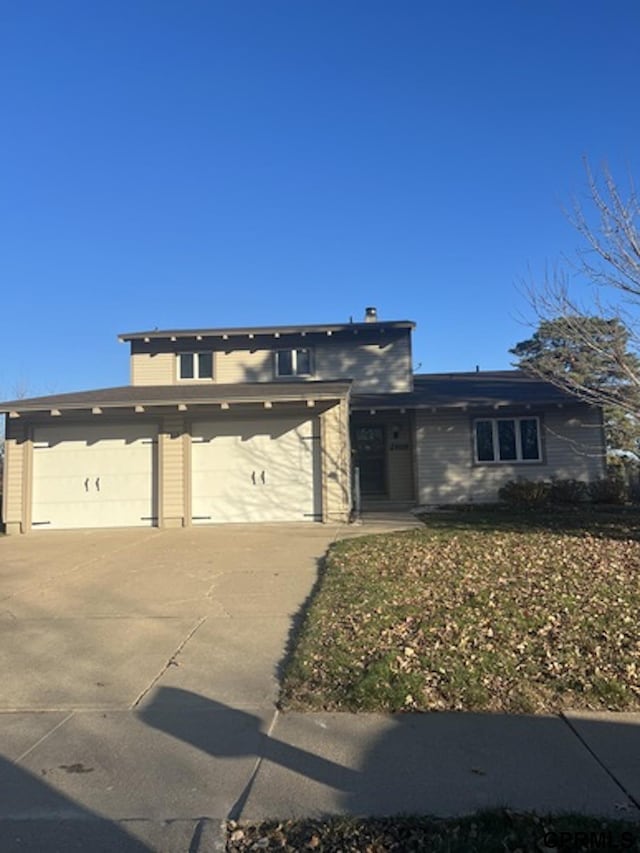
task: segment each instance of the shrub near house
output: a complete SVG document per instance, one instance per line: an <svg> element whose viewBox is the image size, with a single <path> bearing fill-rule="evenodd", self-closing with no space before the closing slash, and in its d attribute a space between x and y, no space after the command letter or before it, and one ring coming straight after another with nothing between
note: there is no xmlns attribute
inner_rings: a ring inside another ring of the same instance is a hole
<svg viewBox="0 0 640 853"><path fill-rule="evenodd" d="M579 507L589 502L595 504L605 504L617 506L630 502L631 496L629 487L621 473L614 470L605 477L589 483L577 480L556 480L546 481L512 480L505 484L498 492L500 500L511 507L533 509L552 506L563 507Z"/></svg>

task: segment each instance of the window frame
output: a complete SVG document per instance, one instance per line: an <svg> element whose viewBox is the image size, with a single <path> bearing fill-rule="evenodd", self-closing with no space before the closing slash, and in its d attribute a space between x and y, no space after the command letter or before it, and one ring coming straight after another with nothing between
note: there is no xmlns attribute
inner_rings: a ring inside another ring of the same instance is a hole
<svg viewBox="0 0 640 853"><path fill-rule="evenodd" d="M473 459L475 465L538 465L543 463L543 455L541 419L538 415L519 415L515 416L494 417L496 416L477 417L473 421L472 437L473 449ZM510 422L514 423L516 458L512 459L500 459L499 422ZM534 421L536 425L536 435L538 456L534 459L526 459L522 457L522 433L520 424L524 421ZM491 423L492 444L494 459L490 460L482 460L478 458L478 438L477 427L479 423Z"/></svg>
<svg viewBox="0 0 640 853"><path fill-rule="evenodd" d="M311 348L307 347L285 347L274 350L274 375L276 379L285 380L291 380L300 377L309 377L313 375L313 356ZM279 353L291 353L292 373L282 374L279 371ZM298 371L298 353L303 351L307 353L308 361L308 371L303 373Z"/></svg>
<svg viewBox="0 0 640 853"><path fill-rule="evenodd" d="M176 374L178 382L210 382L214 381L215 375L215 359L214 352L209 350L190 350L176 353ZM181 360L183 356L189 356L190 354L193 358L194 372L194 377L181 377ZM200 364L199 355L211 355L211 376L199 376Z"/></svg>

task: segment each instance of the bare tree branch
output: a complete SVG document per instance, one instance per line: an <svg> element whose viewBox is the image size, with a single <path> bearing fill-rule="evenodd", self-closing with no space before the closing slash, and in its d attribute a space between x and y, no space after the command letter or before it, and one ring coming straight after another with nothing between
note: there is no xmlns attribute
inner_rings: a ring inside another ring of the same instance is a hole
<svg viewBox="0 0 640 853"><path fill-rule="evenodd" d="M619 290L633 297L640 297L640 203L632 180L629 181L628 193L624 197L606 164L602 169L602 186L600 185L589 164L585 158L590 205L596 215L596 222L592 223L582 204L574 199L573 212L568 218L590 248L578 250L579 269L592 282Z"/></svg>
<svg viewBox="0 0 640 853"><path fill-rule="evenodd" d="M542 282L529 283L525 288L527 299L538 321L538 328L531 339L519 343L511 352L519 358L517 365L529 373L552 383L582 400L622 414L636 423L640 417L640 204L632 179L624 192L620 189L606 164L598 177L584 160L589 201L585 204L574 199L572 210L567 215L584 243L576 251L576 259L567 261L545 272ZM599 287L588 308L581 305L570 294L570 284L577 276ZM609 291L607 302L601 296Z"/></svg>

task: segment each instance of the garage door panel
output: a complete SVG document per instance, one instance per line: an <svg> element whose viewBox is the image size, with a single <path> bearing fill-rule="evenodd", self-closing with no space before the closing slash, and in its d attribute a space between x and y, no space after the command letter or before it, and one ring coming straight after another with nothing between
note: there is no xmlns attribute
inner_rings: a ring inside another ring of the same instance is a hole
<svg viewBox="0 0 640 853"><path fill-rule="evenodd" d="M79 501L69 501L49 504L31 521L34 528L51 529L71 529L149 526L155 519L149 515L145 516L142 514L150 512L145 504L141 504L137 509L128 501L103 502L98 513L90 503Z"/></svg>
<svg viewBox="0 0 640 853"><path fill-rule="evenodd" d="M66 528L148 526L154 522L154 429L147 425L117 425L111 424L44 428L36 429L34 436L32 521L33 527Z"/></svg>
<svg viewBox="0 0 640 853"><path fill-rule="evenodd" d="M192 471L192 510L194 523L311 520L317 516L315 492L316 444L313 420L279 419L255 422L197 423L193 424Z"/></svg>

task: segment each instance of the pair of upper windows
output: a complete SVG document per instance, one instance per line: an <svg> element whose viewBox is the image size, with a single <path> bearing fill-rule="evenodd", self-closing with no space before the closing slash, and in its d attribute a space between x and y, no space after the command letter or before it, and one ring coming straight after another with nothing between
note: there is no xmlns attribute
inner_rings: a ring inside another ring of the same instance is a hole
<svg viewBox="0 0 640 853"><path fill-rule="evenodd" d="M311 375L311 359L310 350L305 348L285 349L274 351L274 369L275 377L279 378ZM178 376L180 380L212 380L214 376L213 352L208 352L178 353Z"/></svg>

